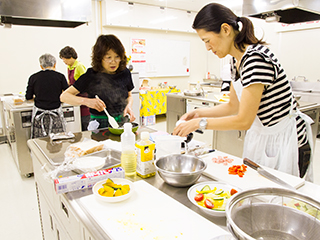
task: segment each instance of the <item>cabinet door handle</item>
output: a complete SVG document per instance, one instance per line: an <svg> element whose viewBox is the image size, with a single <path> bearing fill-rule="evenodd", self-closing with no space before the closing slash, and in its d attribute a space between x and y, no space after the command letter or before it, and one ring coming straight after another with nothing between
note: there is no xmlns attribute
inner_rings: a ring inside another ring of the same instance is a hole
<svg viewBox="0 0 320 240"><path fill-rule="evenodd" d="M241 131L238 131L238 138L240 139L242 135Z"/></svg>
<svg viewBox="0 0 320 240"><path fill-rule="evenodd" d="M64 203L61 201L61 207L62 209L65 213L68 218L69 218L69 215L68 210Z"/></svg>

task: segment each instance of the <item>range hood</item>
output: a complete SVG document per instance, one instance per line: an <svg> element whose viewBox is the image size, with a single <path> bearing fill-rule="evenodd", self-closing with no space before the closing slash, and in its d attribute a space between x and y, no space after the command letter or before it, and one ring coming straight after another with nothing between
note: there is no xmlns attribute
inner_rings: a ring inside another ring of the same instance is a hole
<svg viewBox="0 0 320 240"><path fill-rule="evenodd" d="M64 27L73 28L83 24L87 22L91 19L91 0L0 0L0 24L9 24L39 26L60 27Z"/></svg>
<svg viewBox="0 0 320 240"><path fill-rule="evenodd" d="M243 0L243 15L263 19L267 21L276 21L289 24L312 21L320 20L320 0Z"/></svg>

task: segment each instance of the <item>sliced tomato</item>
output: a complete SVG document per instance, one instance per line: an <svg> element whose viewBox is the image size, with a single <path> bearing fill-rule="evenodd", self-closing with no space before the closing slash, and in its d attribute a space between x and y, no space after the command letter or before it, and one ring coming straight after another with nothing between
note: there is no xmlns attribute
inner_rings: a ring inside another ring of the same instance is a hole
<svg viewBox="0 0 320 240"><path fill-rule="evenodd" d="M238 192L237 190L233 189L231 189L230 192L231 196Z"/></svg>
<svg viewBox="0 0 320 240"><path fill-rule="evenodd" d="M206 199L204 202L204 204L207 208L212 209L214 206L213 202L209 199Z"/></svg>
<svg viewBox="0 0 320 240"><path fill-rule="evenodd" d="M195 201L202 201L204 199L204 195L201 193L198 194L194 197Z"/></svg>

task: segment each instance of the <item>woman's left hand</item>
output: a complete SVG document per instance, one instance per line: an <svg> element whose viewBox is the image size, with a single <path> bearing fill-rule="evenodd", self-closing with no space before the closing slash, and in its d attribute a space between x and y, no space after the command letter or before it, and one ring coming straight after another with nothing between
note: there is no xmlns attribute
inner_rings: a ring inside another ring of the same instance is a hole
<svg viewBox="0 0 320 240"><path fill-rule="evenodd" d="M173 135L177 135L183 137L185 137L190 133L198 129L199 127L200 118L195 118L197 119L192 119L188 121L180 123L179 125L174 128Z"/></svg>
<svg viewBox="0 0 320 240"><path fill-rule="evenodd" d="M134 114L132 109L130 108L132 107L127 106L124 111L124 114L122 115L126 116L128 113L130 117L130 122L133 122L136 118Z"/></svg>

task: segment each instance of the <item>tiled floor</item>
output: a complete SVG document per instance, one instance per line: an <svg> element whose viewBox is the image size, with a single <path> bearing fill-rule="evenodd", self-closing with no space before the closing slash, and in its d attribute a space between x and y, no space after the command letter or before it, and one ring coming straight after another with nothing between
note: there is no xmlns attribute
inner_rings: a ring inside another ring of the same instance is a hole
<svg viewBox="0 0 320 240"><path fill-rule="evenodd" d="M18 172L10 151L8 144L0 144L0 164L1 168L0 181L0 188L2 192L0 199L0 211L1 215L0 222L0 239L13 240L38 240L42 239L38 209L36 194L33 177L27 178L20 176ZM314 169L320 169L320 140L317 140L314 158ZM154 128L160 131L166 131L166 120L165 116L159 116L157 119L157 124L152 126ZM315 174L315 183L320 185L320 175Z"/></svg>

